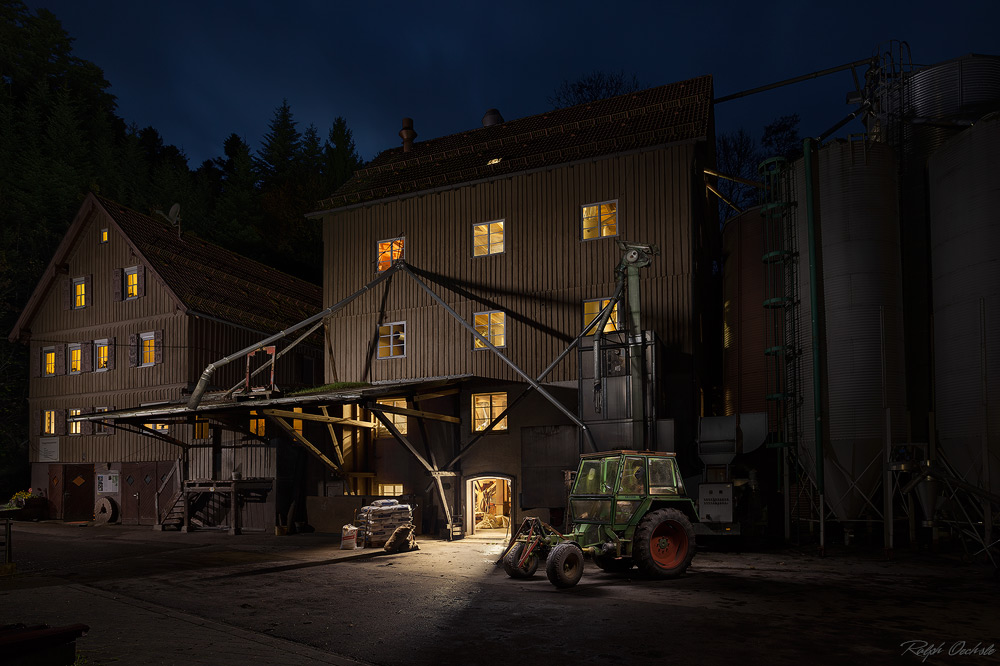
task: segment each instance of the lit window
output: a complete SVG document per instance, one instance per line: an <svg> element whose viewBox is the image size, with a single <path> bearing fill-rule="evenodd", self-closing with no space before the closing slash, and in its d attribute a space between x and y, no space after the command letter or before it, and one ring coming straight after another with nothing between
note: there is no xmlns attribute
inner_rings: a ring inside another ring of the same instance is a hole
<svg viewBox="0 0 1000 666"><path fill-rule="evenodd" d="M138 298L139 294L138 273L138 266L124 269L125 287L125 298L126 300Z"/></svg>
<svg viewBox="0 0 1000 666"><path fill-rule="evenodd" d="M379 493L378 494L382 496L399 496L403 494L403 488L402 484L380 484L378 486Z"/></svg>
<svg viewBox="0 0 1000 666"><path fill-rule="evenodd" d="M610 303L610 299L598 299L584 301L583 306L583 312L584 326L589 327L586 334L593 335L596 331L596 321L601 311ZM618 314L618 303L616 302L602 332L607 333L620 330Z"/></svg>
<svg viewBox="0 0 1000 666"><path fill-rule="evenodd" d="M100 229L100 243L103 244L108 242L109 238L109 232L107 228Z"/></svg>
<svg viewBox="0 0 1000 666"><path fill-rule="evenodd" d="M56 435L56 414L55 410L44 410L43 415L43 435Z"/></svg>
<svg viewBox="0 0 1000 666"><path fill-rule="evenodd" d="M93 421L93 432L96 434L107 434L110 432L110 428L102 422L98 421ZM109 407L95 407L95 413L101 413L109 411Z"/></svg>
<svg viewBox="0 0 1000 666"><path fill-rule="evenodd" d="M156 350L156 345L154 333L150 332L140 334L139 339L140 366L149 366L155 364Z"/></svg>
<svg viewBox="0 0 1000 666"><path fill-rule="evenodd" d="M144 427L151 430L160 431L169 431L169 424L163 423L145 423Z"/></svg>
<svg viewBox="0 0 1000 666"><path fill-rule="evenodd" d="M107 339L103 340L96 340L94 343L94 372L100 372L108 370L109 366L109 343Z"/></svg>
<svg viewBox="0 0 1000 666"><path fill-rule="evenodd" d="M74 278L72 282L73 292L73 309L78 309L86 307L87 303L86 286L86 278Z"/></svg>
<svg viewBox="0 0 1000 666"><path fill-rule="evenodd" d="M476 332L478 333L496 347L505 347L505 313L498 311L489 311L474 314L474 324ZM486 345L482 343L479 339L474 339L474 348L486 348Z"/></svg>
<svg viewBox="0 0 1000 666"><path fill-rule="evenodd" d="M617 200L585 205L581 209L583 239L587 240L617 235Z"/></svg>
<svg viewBox="0 0 1000 666"><path fill-rule="evenodd" d="M402 414L397 414L385 412L385 415L399 431L403 435L407 434L407 416ZM385 405L393 407L404 408L408 407L406 399L385 399L383 400L378 400L377 404ZM381 421L377 420L376 436L383 437L391 436L390 432Z"/></svg>
<svg viewBox="0 0 1000 666"><path fill-rule="evenodd" d="M297 434L302 435L303 433L303 421L300 419L293 419L292 424L292 428ZM294 407L293 411L297 413L303 413L303 408L299 407Z"/></svg>
<svg viewBox="0 0 1000 666"><path fill-rule="evenodd" d="M257 417L257 411L251 411L250 427L250 432L255 435L260 436L265 436L265 419L261 417Z"/></svg>
<svg viewBox="0 0 1000 666"><path fill-rule="evenodd" d="M405 322L396 322L379 326L378 358L399 358L405 356Z"/></svg>
<svg viewBox="0 0 1000 666"><path fill-rule="evenodd" d="M507 395L504 391L499 393L472 394L473 430L478 431L485 430L489 424L507 408ZM492 430L507 430L507 416L502 419Z"/></svg>
<svg viewBox="0 0 1000 666"><path fill-rule="evenodd" d="M71 344L67 347L69 359L69 374L80 374L82 369L82 348L80 344Z"/></svg>
<svg viewBox="0 0 1000 666"><path fill-rule="evenodd" d="M377 270L380 272L389 268L394 261L403 258L404 248L404 237L384 240L378 242L378 249Z"/></svg>
<svg viewBox="0 0 1000 666"><path fill-rule="evenodd" d="M42 350L43 358L43 374L46 376L51 376L55 375L55 363L56 355L54 347L47 347Z"/></svg>
<svg viewBox="0 0 1000 666"><path fill-rule="evenodd" d="M81 421L69 421L69 426L68 431L70 435L77 435L81 434ZM68 416L72 417L81 415L81 409L68 409Z"/></svg>
<svg viewBox="0 0 1000 666"><path fill-rule="evenodd" d="M202 417L195 417L193 439L200 440L208 439L210 436L209 420Z"/></svg>
<svg viewBox="0 0 1000 666"><path fill-rule="evenodd" d="M473 244L474 256L483 256L500 253L504 252L504 220L498 220L496 221L479 224L473 224Z"/></svg>

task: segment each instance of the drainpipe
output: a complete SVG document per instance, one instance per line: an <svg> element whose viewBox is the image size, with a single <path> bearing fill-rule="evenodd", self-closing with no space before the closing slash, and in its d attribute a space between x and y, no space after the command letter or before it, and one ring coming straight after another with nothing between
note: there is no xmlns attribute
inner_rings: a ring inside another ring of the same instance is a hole
<svg viewBox="0 0 1000 666"><path fill-rule="evenodd" d="M803 142L805 176L810 296L812 366L813 378L814 431L816 466L815 474L819 500L820 555L825 554L825 503L824 456L823 435L824 431L823 414L823 402L821 374L821 344L820 315L822 311L821 292L818 286L818 274L817 265L819 252L816 229L816 189L814 178L817 172L816 161L816 141L808 136Z"/></svg>

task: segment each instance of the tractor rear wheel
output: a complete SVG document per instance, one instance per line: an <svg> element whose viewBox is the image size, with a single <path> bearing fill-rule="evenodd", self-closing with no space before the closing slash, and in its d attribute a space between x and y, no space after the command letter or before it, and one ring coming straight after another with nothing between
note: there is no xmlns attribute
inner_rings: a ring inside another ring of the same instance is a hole
<svg viewBox="0 0 1000 666"><path fill-rule="evenodd" d="M584 565L584 556L582 550L574 543L560 543L553 548L549 554L546 566L546 573L550 582L558 588L567 588L576 585L582 576Z"/></svg>
<svg viewBox="0 0 1000 666"><path fill-rule="evenodd" d="M662 578L671 578L683 575L692 561L695 551L695 535L691 524L687 516L677 509L663 508L649 513L642 519L636 530L633 545L633 556L640 569L646 574Z"/></svg>
<svg viewBox="0 0 1000 666"><path fill-rule="evenodd" d="M523 542L517 542L510 549L503 559L503 564L505 572L512 578L523 579L531 578L535 573L538 567L539 561L537 553L533 551L525 561L523 565L519 566L522 555L527 544Z"/></svg>

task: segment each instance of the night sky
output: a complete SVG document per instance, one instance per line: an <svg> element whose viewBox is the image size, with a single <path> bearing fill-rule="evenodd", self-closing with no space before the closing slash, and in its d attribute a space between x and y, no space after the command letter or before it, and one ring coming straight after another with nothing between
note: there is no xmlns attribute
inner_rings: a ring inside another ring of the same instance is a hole
<svg viewBox="0 0 1000 666"><path fill-rule="evenodd" d="M717 97L868 57L890 38L909 42L914 64L932 64L970 53L1000 54L1000 0L841 2L786 1L718 2L392 2L278 1L28 0L27 6L52 10L74 41L74 54L101 66L118 101L118 115L141 128L150 125L185 153L192 168L222 153L223 140L234 131L257 149L275 109L287 98L301 131L314 123L324 139L336 115L346 117L362 159L370 159L382 150L398 146L401 117L412 116L419 141L479 127L485 110L496 106L507 121L549 110L547 99L563 80L573 80L596 69L634 73L645 88L712 73ZM853 110L844 100L853 83L850 71L720 105L716 107L718 131L744 127L758 138L763 125L779 115L800 113L800 134L818 135ZM863 130L857 120L840 133Z"/></svg>

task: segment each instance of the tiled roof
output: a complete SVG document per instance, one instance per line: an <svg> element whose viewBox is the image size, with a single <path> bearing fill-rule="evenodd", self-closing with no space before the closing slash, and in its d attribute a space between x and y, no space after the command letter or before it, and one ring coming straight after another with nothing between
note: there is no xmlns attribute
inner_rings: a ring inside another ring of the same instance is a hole
<svg viewBox="0 0 1000 666"><path fill-rule="evenodd" d="M327 199L318 203L320 210L334 209L389 197L396 196L631 150L707 137L712 106L712 77L706 76L545 113L422 142L415 142L411 151L405 153L402 147L384 151Z"/></svg>
<svg viewBox="0 0 1000 666"><path fill-rule="evenodd" d="M177 231L164 221L136 212L108 199L97 196L98 201L149 263L149 267L189 310L262 332L277 332L322 310L322 288L289 275L188 234L178 238Z"/></svg>

